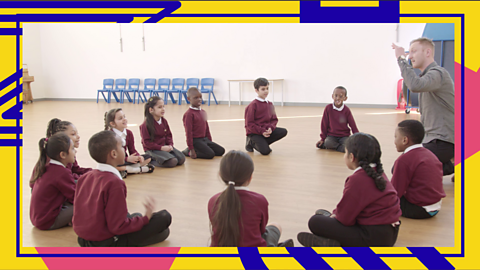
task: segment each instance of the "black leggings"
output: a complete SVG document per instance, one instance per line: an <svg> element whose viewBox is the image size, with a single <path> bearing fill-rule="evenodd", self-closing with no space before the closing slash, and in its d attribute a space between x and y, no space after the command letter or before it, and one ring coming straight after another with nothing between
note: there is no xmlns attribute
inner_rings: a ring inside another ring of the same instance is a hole
<svg viewBox="0 0 480 270"><path fill-rule="evenodd" d="M251 138L253 148L255 149L263 155L267 155L272 151L269 145L281 139L287 135L287 129L278 127L273 130L269 137L264 137L263 135L253 134L247 135Z"/></svg>
<svg viewBox="0 0 480 270"><path fill-rule="evenodd" d="M89 241L82 238L78 237L78 244L83 247L141 247L150 245L164 241L169 235L169 231L168 227L170 226L172 218L169 212L165 210L153 213L153 214L148 223L139 231L117 236L101 241ZM136 216L141 216L141 214L135 214L127 216L131 217Z"/></svg>
<svg viewBox="0 0 480 270"><path fill-rule="evenodd" d="M384 225L361 225L345 226L336 219L323 215L313 215L309 221L309 229L313 234L327 238L339 241L342 247L370 247L374 246L379 247L391 247L395 244L398 234L399 226L394 227L390 224Z"/></svg>
<svg viewBox="0 0 480 270"><path fill-rule="evenodd" d="M194 149L197 155L197 158L206 159L212 159L216 156L221 156L225 153L225 149L221 146L211 141L206 137L204 138L194 138L193 141Z"/></svg>
<svg viewBox="0 0 480 270"><path fill-rule="evenodd" d="M425 143L422 145L436 155L440 162L442 162L443 168L443 175L449 175L454 173L454 166L451 161L451 160L454 156L454 144L452 143L436 139L435 139L427 143Z"/></svg>

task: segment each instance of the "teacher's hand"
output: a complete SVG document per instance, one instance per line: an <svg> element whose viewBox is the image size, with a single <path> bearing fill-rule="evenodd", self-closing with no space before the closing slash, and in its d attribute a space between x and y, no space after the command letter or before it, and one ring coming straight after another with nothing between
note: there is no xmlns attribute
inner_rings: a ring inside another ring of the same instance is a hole
<svg viewBox="0 0 480 270"><path fill-rule="evenodd" d="M397 60L401 55L405 55L405 56L409 54L405 53L405 49L402 47L398 46L393 43L392 42L392 47L395 51L395 55Z"/></svg>

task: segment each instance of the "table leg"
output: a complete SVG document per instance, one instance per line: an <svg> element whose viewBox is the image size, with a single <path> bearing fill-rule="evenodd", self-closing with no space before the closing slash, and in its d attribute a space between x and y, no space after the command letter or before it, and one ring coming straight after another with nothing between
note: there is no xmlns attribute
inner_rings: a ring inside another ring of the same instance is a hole
<svg viewBox="0 0 480 270"><path fill-rule="evenodd" d="M241 105L242 95L242 89L243 91L242 86L243 88L242 82L239 82L239 105Z"/></svg>

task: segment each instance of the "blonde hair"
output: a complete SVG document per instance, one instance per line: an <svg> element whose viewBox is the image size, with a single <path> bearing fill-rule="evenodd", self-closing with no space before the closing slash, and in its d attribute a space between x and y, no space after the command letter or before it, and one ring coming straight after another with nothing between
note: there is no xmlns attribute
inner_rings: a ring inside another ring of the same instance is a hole
<svg viewBox="0 0 480 270"><path fill-rule="evenodd" d="M430 47L432 50L432 56L435 55L435 46L434 42L430 39L425 37L421 37L411 41L410 44L411 45L416 42L418 42L422 45Z"/></svg>

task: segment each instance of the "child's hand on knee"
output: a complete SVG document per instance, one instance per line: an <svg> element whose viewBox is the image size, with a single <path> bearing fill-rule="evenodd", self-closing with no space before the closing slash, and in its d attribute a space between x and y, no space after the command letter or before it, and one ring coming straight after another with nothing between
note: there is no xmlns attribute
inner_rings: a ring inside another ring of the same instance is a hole
<svg viewBox="0 0 480 270"><path fill-rule="evenodd" d="M145 216L147 216L150 221L151 216L152 217L155 205L155 201L152 197L148 196L146 199L145 203L144 201L144 206L146 210Z"/></svg>

